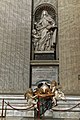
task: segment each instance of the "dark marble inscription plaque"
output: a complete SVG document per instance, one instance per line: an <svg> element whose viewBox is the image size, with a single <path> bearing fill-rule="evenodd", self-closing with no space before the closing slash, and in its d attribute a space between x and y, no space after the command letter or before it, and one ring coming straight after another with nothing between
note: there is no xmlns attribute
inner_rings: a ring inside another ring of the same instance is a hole
<svg viewBox="0 0 80 120"><path fill-rule="evenodd" d="M32 84L35 84L37 81L42 80L56 80L58 83L58 66L33 66L32 69Z"/></svg>
<svg viewBox="0 0 80 120"><path fill-rule="evenodd" d="M34 59L37 60L55 60L55 51L37 51L39 52L35 52L34 55Z"/></svg>
<svg viewBox="0 0 80 120"><path fill-rule="evenodd" d="M35 60L55 60L55 58L54 54L50 53L52 54L35 54Z"/></svg>

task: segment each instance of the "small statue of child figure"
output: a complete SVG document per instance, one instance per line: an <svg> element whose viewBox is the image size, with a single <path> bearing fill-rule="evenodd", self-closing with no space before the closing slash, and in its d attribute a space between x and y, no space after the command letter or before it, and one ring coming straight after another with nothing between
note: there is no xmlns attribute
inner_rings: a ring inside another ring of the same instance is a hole
<svg viewBox="0 0 80 120"><path fill-rule="evenodd" d="M55 107L57 105L57 101L55 93L57 89L57 82L54 80L53 79L50 85L50 88L53 94L52 101L54 104Z"/></svg>
<svg viewBox="0 0 80 120"><path fill-rule="evenodd" d="M34 108L38 109L37 108L37 103L36 99L37 95L35 95L34 97L33 92L31 88L29 88L24 95L25 99L27 99L28 104L29 106L34 105Z"/></svg>
<svg viewBox="0 0 80 120"><path fill-rule="evenodd" d="M55 80L52 80L51 85L50 83L50 88L53 94L52 101L54 104L55 107L57 104L57 100L60 99L67 101L66 100L66 99L63 92L60 90L61 86L59 86Z"/></svg>

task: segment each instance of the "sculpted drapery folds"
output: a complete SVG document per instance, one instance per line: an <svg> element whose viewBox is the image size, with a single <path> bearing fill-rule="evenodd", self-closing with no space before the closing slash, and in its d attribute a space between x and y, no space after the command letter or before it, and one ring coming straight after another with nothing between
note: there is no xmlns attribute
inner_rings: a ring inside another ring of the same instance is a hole
<svg viewBox="0 0 80 120"><path fill-rule="evenodd" d="M38 22L39 23L35 22L33 31L32 32L33 40L35 51L47 51L54 50L54 45L56 42L56 30L57 32L56 25L54 19L52 19L52 18L48 13L46 10L43 10L42 12L40 21Z"/></svg>

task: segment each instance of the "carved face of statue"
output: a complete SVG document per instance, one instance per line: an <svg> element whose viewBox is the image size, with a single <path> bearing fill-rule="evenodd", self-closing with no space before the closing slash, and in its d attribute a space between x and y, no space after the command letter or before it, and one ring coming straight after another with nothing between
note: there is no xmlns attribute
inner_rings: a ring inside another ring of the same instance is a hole
<svg viewBox="0 0 80 120"><path fill-rule="evenodd" d="M41 18L45 16L48 16L48 12L45 10L43 10L42 13Z"/></svg>
<svg viewBox="0 0 80 120"><path fill-rule="evenodd" d="M35 29L33 29L32 32L34 34L36 34L37 33Z"/></svg>
<svg viewBox="0 0 80 120"><path fill-rule="evenodd" d="M57 86L57 82L54 80L52 80L51 85L52 87Z"/></svg>

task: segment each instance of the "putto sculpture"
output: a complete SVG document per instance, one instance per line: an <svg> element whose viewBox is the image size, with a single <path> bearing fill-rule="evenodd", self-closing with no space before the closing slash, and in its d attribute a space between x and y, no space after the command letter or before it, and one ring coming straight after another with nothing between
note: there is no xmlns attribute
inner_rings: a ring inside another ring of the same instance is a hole
<svg viewBox="0 0 80 120"><path fill-rule="evenodd" d="M52 20L52 18L45 9L44 11L43 9L40 20L38 21L40 22L35 22L34 25L34 29L32 31L33 42L35 51L50 51L56 49L54 47L56 43L56 37L57 27L55 22L53 18Z"/></svg>
<svg viewBox="0 0 80 120"><path fill-rule="evenodd" d="M57 100L62 99L62 100L66 100L66 99L63 92L59 89L62 87L59 86L55 80L51 80L53 81L49 83L46 81L42 81L38 86L37 85L35 89L30 88L26 91L24 95L25 97L26 100L27 98L27 105L30 106L28 105L33 105L36 110L40 115L44 114L45 111L49 109L52 109L52 107L57 106ZM44 108L46 109L43 109Z"/></svg>

